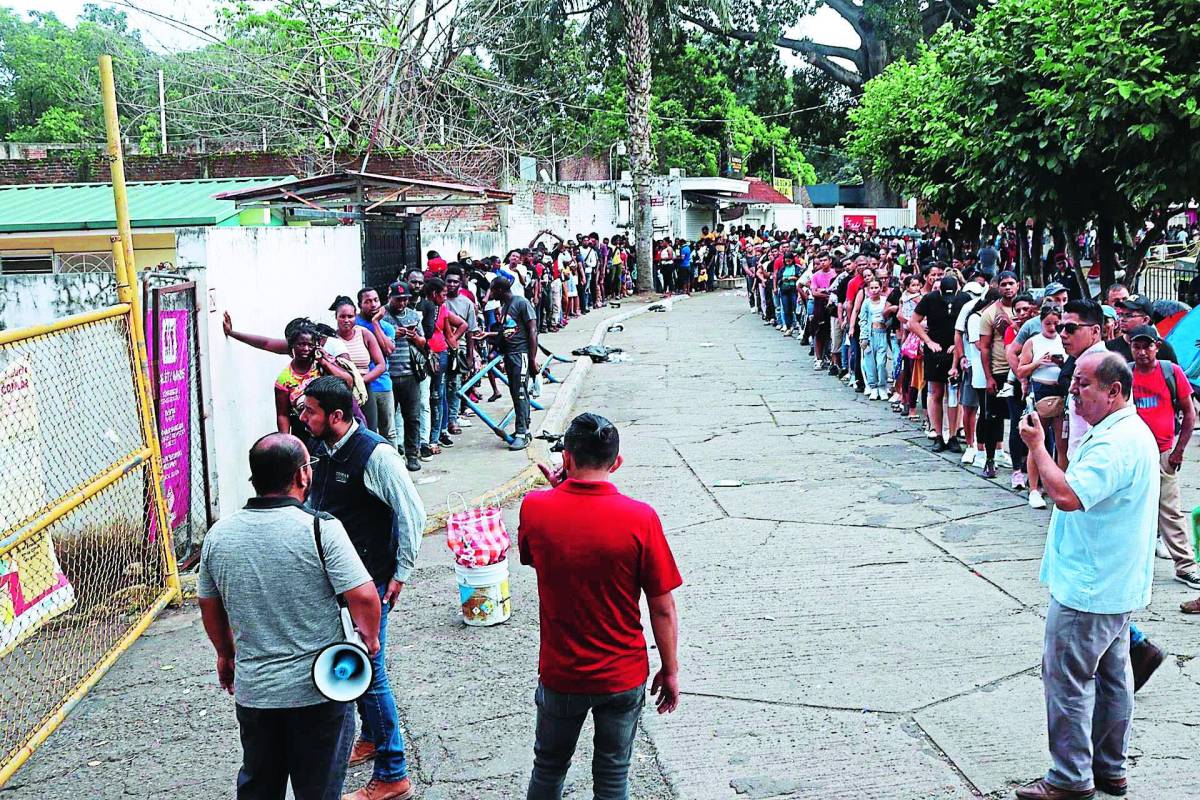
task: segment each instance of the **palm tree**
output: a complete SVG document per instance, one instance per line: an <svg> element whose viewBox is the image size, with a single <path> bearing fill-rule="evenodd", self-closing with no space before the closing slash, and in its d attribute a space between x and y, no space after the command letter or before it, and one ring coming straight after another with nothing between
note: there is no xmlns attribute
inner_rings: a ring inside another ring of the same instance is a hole
<svg viewBox="0 0 1200 800"><path fill-rule="evenodd" d="M649 114L651 97L651 63L649 29L649 5L647 0L620 0L626 43L626 111L634 200L632 204L638 274L637 288L642 291L653 291L653 226L649 179L654 160L651 148L651 127Z"/></svg>

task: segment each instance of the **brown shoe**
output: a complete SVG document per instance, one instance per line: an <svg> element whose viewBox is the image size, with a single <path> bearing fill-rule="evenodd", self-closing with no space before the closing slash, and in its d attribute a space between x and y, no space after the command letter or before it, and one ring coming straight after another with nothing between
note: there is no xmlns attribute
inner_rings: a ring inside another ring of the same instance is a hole
<svg viewBox="0 0 1200 800"><path fill-rule="evenodd" d="M1180 608L1181 611L1186 614L1200 614L1200 598L1195 598L1195 599L1181 603Z"/></svg>
<svg viewBox="0 0 1200 800"><path fill-rule="evenodd" d="M353 746L349 757L348 766L356 766L374 760L376 753L376 744L360 739L358 739Z"/></svg>
<svg viewBox="0 0 1200 800"><path fill-rule="evenodd" d="M343 795L342 800L409 800L414 796L415 792L410 779L406 777L400 781L390 782L379 781L373 778L362 788L352 793Z"/></svg>
<svg viewBox="0 0 1200 800"><path fill-rule="evenodd" d="M1092 800L1095 796L1095 789L1079 790L1072 790L1058 787L1042 779L1032 783L1015 789L1016 796L1022 800Z"/></svg>
<svg viewBox="0 0 1200 800"><path fill-rule="evenodd" d="M1104 778L1100 776L1094 776L1096 788L1107 795L1116 796L1126 796L1128 789L1128 781L1126 777L1114 778Z"/></svg>

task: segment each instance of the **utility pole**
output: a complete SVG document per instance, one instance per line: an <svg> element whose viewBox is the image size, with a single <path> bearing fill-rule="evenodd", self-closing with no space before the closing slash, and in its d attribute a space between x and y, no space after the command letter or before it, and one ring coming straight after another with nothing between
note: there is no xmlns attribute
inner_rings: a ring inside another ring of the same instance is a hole
<svg viewBox="0 0 1200 800"><path fill-rule="evenodd" d="M159 114L161 141L161 151L164 156L167 152L167 140L164 81L164 72L160 69L158 73Z"/></svg>

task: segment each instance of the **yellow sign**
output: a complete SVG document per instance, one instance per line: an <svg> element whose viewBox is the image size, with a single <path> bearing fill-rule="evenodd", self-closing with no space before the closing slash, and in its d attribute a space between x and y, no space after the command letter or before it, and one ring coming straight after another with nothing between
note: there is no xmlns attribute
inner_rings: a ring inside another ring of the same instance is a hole
<svg viewBox="0 0 1200 800"><path fill-rule="evenodd" d="M789 200L794 201L793 188L793 183L790 179L782 178L773 178L773 187L781 194L785 195Z"/></svg>

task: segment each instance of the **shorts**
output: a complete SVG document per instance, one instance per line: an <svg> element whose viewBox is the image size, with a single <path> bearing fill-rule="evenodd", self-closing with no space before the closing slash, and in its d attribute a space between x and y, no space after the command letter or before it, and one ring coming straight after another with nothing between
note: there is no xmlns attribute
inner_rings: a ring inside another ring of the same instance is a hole
<svg viewBox="0 0 1200 800"><path fill-rule="evenodd" d="M972 373L969 368L962 373L962 384L960 392L959 403L962 407L974 409L979 407L981 394L985 390L978 389L972 385Z"/></svg>
<svg viewBox="0 0 1200 800"><path fill-rule="evenodd" d="M841 349L843 341L843 331L838 317L834 315L829 318L831 334L831 347L833 351L837 351Z"/></svg>
<svg viewBox="0 0 1200 800"><path fill-rule="evenodd" d="M932 352L926 347L924 351L924 373L926 382L946 384L949 379L949 371L952 360L952 354L945 352L936 353Z"/></svg>

